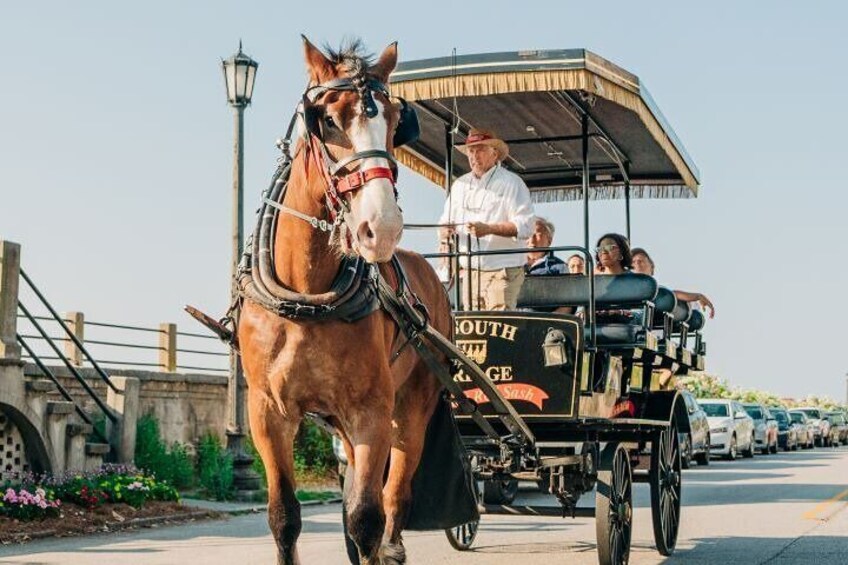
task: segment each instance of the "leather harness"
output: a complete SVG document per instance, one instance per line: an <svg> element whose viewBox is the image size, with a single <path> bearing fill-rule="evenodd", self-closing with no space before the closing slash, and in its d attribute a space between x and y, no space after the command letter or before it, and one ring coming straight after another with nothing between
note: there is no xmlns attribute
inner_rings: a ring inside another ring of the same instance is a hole
<svg viewBox="0 0 848 565"><path fill-rule="evenodd" d="M359 90L367 116L373 117L376 113L371 91L389 94L383 85L374 81L367 81L365 90L352 79L338 79L330 83L312 87L304 94L302 110L295 113L282 143L283 157L268 189L263 193L255 230L247 242L237 273L239 296L223 320L214 325L200 320L236 348L235 331L228 331L224 326L231 321L236 328L241 300L250 300L276 314L292 320L305 321L341 320L352 323L381 309L389 315L407 340L395 354L394 359L410 344L445 388L461 411L469 415L488 436L514 446L532 440L533 435L508 403L504 404L497 390L476 365L448 339L432 328L426 308L410 288L403 267L395 255L390 262L397 285L389 284L376 266L359 257L344 257L329 292L319 295L298 293L277 283L273 267L273 235L280 212L287 213L308 222L315 228L332 233L340 226L348 206L343 196L360 188L372 179L385 178L396 184L396 161L388 151L374 150L359 152L337 161L330 156L316 123L310 92L317 89L321 94L333 90ZM288 150L294 123L300 116L306 124L305 144L326 178L326 202L331 222L304 214L283 205L292 162ZM453 371L462 366L473 375L497 409L512 417L501 419L511 434L503 438L478 411L476 403L465 396L459 384L453 380ZM418 124L413 109L402 100L401 120L394 137L395 147L411 141L418 135ZM376 167L339 174L350 164L371 157L386 158L393 168ZM446 364L441 355L452 361Z"/></svg>

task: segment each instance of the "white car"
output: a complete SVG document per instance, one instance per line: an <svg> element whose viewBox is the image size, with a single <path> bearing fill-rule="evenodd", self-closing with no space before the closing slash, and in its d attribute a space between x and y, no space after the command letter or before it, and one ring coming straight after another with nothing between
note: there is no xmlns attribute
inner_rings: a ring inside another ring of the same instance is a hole
<svg viewBox="0 0 848 565"><path fill-rule="evenodd" d="M745 457L753 457L755 448L755 432L753 419L746 412L743 406L737 401L722 399L699 399L698 403L707 415L710 428L711 445L710 446L711 454L722 456L729 460L735 460L740 453Z"/></svg>

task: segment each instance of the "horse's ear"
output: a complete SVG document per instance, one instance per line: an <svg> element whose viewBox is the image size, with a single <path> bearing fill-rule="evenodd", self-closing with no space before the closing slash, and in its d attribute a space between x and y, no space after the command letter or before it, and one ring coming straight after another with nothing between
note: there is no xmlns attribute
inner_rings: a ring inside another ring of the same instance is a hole
<svg viewBox="0 0 848 565"><path fill-rule="evenodd" d="M316 47L302 34L305 59L311 81L317 84L323 83L335 78L336 73L333 63Z"/></svg>
<svg viewBox="0 0 848 565"><path fill-rule="evenodd" d="M397 42L393 42L388 46L384 50L375 64L371 67L370 71L375 77L384 83L388 82L389 76L395 69L397 62Z"/></svg>

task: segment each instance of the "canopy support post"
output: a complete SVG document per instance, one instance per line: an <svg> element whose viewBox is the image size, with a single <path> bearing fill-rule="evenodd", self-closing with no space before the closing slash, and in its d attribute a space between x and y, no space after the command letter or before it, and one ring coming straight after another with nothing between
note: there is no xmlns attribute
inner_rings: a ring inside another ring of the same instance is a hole
<svg viewBox="0 0 848 565"><path fill-rule="evenodd" d="M584 223L584 247L590 250L589 213L589 177L588 146L589 138L588 134L589 124L589 120L588 116L585 112L581 115L582 133L582 179L583 201Z"/></svg>
<svg viewBox="0 0 848 565"><path fill-rule="evenodd" d="M445 160L444 165L445 191L449 201L448 206L451 208L450 200L451 194L453 167L453 140L454 136L453 131L449 124L445 123L444 126ZM451 266L450 270L454 278L454 290L456 309L461 311L462 305L461 294L460 263L458 254L448 258ZM459 250L459 238L455 235L450 238L452 251L456 254Z"/></svg>
<svg viewBox="0 0 848 565"><path fill-rule="evenodd" d="M624 162L625 176L625 197L626 219L626 236L632 249L631 228L631 205L630 201L631 191L631 186L629 170L629 162Z"/></svg>
<svg viewBox="0 0 848 565"><path fill-rule="evenodd" d="M582 135L582 180L583 196L584 218L584 247L591 255L589 223L589 200L590 176L589 157L588 153L589 147L589 117L588 112L583 111L581 115ZM595 310L595 287L594 272L589 272L589 306L587 310L586 322L590 329L590 339L593 349L596 345Z"/></svg>

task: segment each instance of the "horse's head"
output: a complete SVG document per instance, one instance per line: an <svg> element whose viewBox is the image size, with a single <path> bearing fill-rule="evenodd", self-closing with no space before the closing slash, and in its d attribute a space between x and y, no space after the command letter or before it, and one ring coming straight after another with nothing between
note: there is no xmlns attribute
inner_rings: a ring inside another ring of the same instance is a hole
<svg viewBox="0 0 848 565"><path fill-rule="evenodd" d="M355 251L369 262L384 262L390 259L400 238L403 224L402 214L396 200L395 181L397 168L391 153L394 147L395 133L401 112L400 106L392 102L385 84L397 61L397 44L390 44L374 63L361 53L358 42L327 57L304 37L305 58L310 78L310 86L304 98L304 115L316 155L324 160L337 196ZM316 192L315 197L323 202L325 194Z"/></svg>

